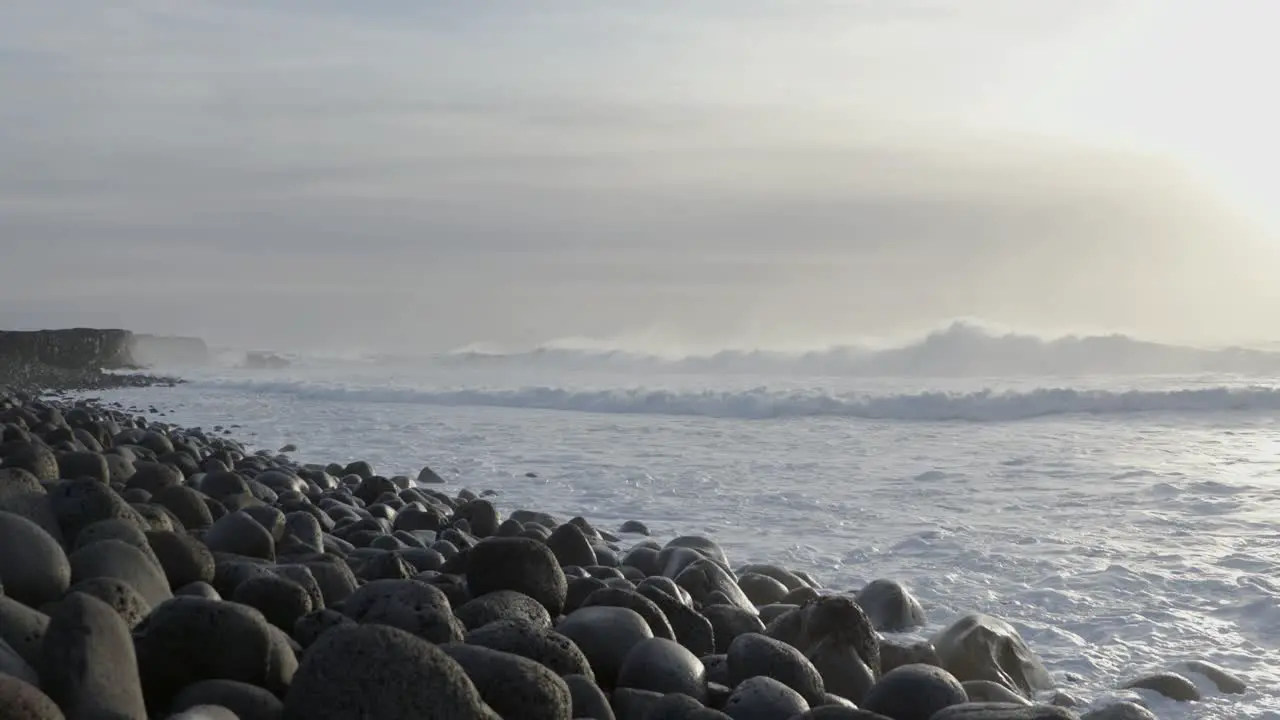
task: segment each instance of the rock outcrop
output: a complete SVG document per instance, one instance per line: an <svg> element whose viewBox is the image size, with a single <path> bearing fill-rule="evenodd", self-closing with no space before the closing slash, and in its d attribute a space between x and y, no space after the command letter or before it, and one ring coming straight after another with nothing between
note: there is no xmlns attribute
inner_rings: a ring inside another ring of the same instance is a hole
<svg viewBox="0 0 1280 720"><path fill-rule="evenodd" d="M40 365L69 370L95 370L128 368L136 366L131 354L133 333L122 329L71 328L67 329L27 331L0 331L0 367Z"/></svg>
<svg viewBox="0 0 1280 720"><path fill-rule="evenodd" d="M129 331L120 329L71 328L67 329L25 331L0 331L0 387L29 391L100 389L110 387L154 385L159 382L169 383L174 381L135 373L115 373L107 371L142 369L133 355L135 336Z"/></svg>

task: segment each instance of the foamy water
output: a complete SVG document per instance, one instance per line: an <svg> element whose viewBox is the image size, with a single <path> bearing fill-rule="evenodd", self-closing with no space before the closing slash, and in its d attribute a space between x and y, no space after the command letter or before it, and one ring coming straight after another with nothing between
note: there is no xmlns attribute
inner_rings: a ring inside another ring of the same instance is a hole
<svg viewBox="0 0 1280 720"><path fill-rule="evenodd" d="M187 386L106 392L102 398L171 410L165 419L185 425L239 424L236 435L266 449L296 442L303 462L369 460L382 474L413 473L428 463L456 488L497 490L500 509L538 508L567 517L580 513L606 529L628 519L643 520L660 540L684 533L706 533L721 542L735 563L771 561L811 571L830 588L851 591L880 576L902 580L919 596L935 630L962 612L984 611L1013 621L1068 692L1090 701L1125 695L1113 689L1139 674L1198 657L1220 663L1247 678L1249 695L1225 697L1207 685L1204 703L1180 704L1149 695L1145 699L1161 718L1280 718L1280 523L1280 393L1258 381L1222 376L1127 378L1023 378L1015 381L733 376L668 373L614 375L483 364L410 367L327 364L267 372L201 370Z"/></svg>

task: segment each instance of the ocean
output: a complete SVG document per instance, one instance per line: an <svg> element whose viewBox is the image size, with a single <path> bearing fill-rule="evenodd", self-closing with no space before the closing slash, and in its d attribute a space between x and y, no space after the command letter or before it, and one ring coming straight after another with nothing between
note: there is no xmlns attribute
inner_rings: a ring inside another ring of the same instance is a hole
<svg viewBox="0 0 1280 720"><path fill-rule="evenodd" d="M1045 344L1010 361L1007 348L994 340L978 354L947 351L959 370L943 376L947 364L914 346L904 375L887 372L885 355L850 351L802 354L732 352L679 359L615 351L556 349L509 353L475 351L418 357L291 357L290 367L249 371L227 361L178 371L188 382L175 386L95 392L96 397L166 413L160 419L187 426L223 426L258 449L297 444L297 460L322 463L367 459L381 475L415 474L429 464L455 489L495 490L500 512L523 507L585 517L604 529L640 519L660 541L682 534L705 534L722 543L733 563L774 562L811 572L830 590L851 591L876 578L900 579L921 600L934 632L962 613L984 611L1012 622L1068 692L1091 703L1132 696L1117 687L1147 671L1176 669L1182 660L1210 659L1247 679L1248 695L1226 697L1206 684L1205 701L1189 704L1142 696L1160 718L1280 718L1280 387L1269 381L1270 353L1158 351L1129 340L1099 356L1074 345ZM1163 372L1097 372L1140 351Z"/></svg>

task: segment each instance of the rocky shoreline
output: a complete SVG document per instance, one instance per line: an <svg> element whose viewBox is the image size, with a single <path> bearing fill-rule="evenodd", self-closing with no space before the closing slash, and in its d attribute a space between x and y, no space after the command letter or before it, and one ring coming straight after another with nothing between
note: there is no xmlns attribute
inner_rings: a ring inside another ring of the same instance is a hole
<svg viewBox="0 0 1280 720"><path fill-rule="evenodd" d="M534 509L498 508L486 494L451 488L428 467L415 478L381 476L367 463L302 465L283 452L252 451L231 437L141 418L129 410L32 391L78 387L39 382L0 394L0 719L153 718L272 720L451 718L768 720L798 718L889 720L1138 720L1155 716L1139 703L1152 692L1183 703L1199 701L1204 687L1227 695L1248 692L1243 682L1218 666L1200 661L1132 680L1129 699L1099 706L1058 685L1012 626L997 617L969 614L928 639L902 634L925 625L924 611L905 586L878 579L853 595L833 594L806 573L774 565L735 566L711 537L685 536L656 541L639 522L605 530L578 516L565 521Z"/></svg>

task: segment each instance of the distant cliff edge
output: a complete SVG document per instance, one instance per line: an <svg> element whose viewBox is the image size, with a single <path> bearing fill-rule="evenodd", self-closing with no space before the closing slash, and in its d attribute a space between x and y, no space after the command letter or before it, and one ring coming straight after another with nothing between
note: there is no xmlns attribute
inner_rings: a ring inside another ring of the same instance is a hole
<svg viewBox="0 0 1280 720"><path fill-rule="evenodd" d="M20 368L28 366L42 366L77 371L90 371L133 368L138 367L132 355L133 333L122 329L71 328L67 329L27 331L0 331L0 368Z"/></svg>

